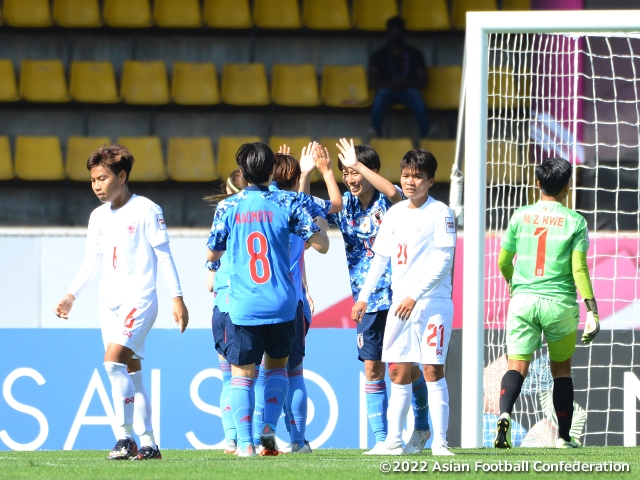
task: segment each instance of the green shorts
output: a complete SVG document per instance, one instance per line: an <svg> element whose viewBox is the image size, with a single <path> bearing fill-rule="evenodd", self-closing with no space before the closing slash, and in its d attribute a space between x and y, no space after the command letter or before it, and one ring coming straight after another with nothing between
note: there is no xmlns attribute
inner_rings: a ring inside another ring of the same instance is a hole
<svg viewBox="0 0 640 480"><path fill-rule="evenodd" d="M550 359L559 362L569 359L575 351L576 335L579 322L579 308L577 304L565 304L537 296L528 294L520 293L511 298L509 306L506 327L507 331L506 340L508 358L516 360L530 360L533 352L542 346L541 335L543 331L547 341Z"/></svg>

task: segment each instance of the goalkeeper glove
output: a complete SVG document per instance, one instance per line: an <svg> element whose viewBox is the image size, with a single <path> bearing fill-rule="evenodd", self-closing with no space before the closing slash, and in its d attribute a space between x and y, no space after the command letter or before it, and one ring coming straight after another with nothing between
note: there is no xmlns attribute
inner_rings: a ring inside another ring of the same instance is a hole
<svg viewBox="0 0 640 480"><path fill-rule="evenodd" d="M586 319L585 326L582 338L583 343L588 344L592 342L600 331L599 320L597 305L595 298L591 299L584 299L585 304L587 309L587 315Z"/></svg>

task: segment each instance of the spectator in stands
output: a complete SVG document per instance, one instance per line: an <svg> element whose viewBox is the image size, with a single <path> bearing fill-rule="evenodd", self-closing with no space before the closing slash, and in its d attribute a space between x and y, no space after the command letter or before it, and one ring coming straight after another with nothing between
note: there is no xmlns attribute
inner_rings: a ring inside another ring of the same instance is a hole
<svg viewBox="0 0 640 480"><path fill-rule="evenodd" d="M426 84L426 67L423 54L417 49L404 43L405 28L403 19L399 17L393 17L387 21L387 34L389 41L385 46L374 52L370 59L369 66L369 84L376 92L372 108L371 128L369 132L371 136L380 136L385 112L393 103L401 103L414 112L418 123L421 138L427 137L429 125L426 107L420 91Z"/></svg>

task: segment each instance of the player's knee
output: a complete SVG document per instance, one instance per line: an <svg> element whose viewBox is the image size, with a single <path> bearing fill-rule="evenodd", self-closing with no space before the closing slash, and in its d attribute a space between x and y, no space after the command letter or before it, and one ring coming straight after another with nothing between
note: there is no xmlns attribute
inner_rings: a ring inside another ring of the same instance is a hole
<svg viewBox="0 0 640 480"><path fill-rule="evenodd" d="M423 365L423 371L424 377L426 382L434 382L444 378L444 365Z"/></svg>
<svg viewBox="0 0 640 480"><path fill-rule="evenodd" d="M365 377L367 381L376 381L381 380L385 378L385 365L383 362L374 360L366 360L364 363L364 369Z"/></svg>

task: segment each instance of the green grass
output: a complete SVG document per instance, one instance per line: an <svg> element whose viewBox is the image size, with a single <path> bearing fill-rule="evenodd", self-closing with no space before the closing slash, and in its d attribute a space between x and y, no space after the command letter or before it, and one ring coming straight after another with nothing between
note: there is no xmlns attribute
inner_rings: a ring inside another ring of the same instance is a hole
<svg viewBox="0 0 640 480"><path fill-rule="evenodd" d="M428 449L419 457L368 457L362 455L362 450L318 450L309 455L281 455L277 457L240 458L224 455L221 451L163 450L163 460L140 462L106 460L107 451L66 451L0 452L0 479L116 479L121 480L172 479L215 479L234 480L249 479L253 480L322 479L367 479L402 476L420 477L467 478L525 478L541 476L554 480L588 478L598 474L598 480L612 478L637 478L640 474L640 449L619 447L587 447L579 450L529 449L520 448L507 451L484 449L471 450L455 449L456 457L432 457ZM630 473L535 473L532 464L537 461L553 464L578 461L586 463L603 462L624 462L629 464ZM487 473L474 471L475 462L491 463L500 461L512 464L523 461L529 462L530 471L526 473ZM413 462L427 462L428 473L380 473L380 466L383 461ZM434 461L439 461L441 465L469 465L470 473L438 473L433 471Z"/></svg>

